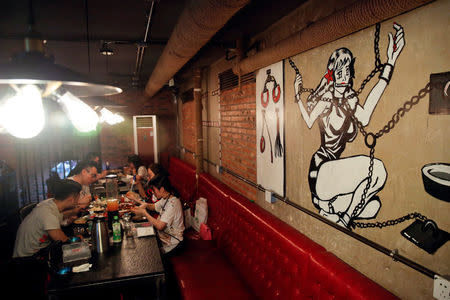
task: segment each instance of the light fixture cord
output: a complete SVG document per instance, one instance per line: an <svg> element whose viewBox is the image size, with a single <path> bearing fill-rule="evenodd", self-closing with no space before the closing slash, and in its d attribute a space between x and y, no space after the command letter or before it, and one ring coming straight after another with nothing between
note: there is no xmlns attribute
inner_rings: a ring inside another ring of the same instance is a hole
<svg viewBox="0 0 450 300"><path fill-rule="evenodd" d="M29 0L29 7L28 24L28 29L27 27L28 32L32 32L34 28L35 22L34 14L33 9L33 5L32 0Z"/></svg>
<svg viewBox="0 0 450 300"><path fill-rule="evenodd" d="M87 48L88 56L88 72L89 74L91 70L90 59L90 48L89 31L89 25L88 8L88 0L85 0L85 10L86 28Z"/></svg>

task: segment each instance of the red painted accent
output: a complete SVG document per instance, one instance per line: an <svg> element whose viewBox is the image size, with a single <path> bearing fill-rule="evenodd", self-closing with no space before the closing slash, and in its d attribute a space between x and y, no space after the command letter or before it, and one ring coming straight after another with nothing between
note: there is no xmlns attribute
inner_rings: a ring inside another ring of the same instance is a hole
<svg viewBox="0 0 450 300"><path fill-rule="evenodd" d="M281 85L277 84L272 91L272 94L274 103L277 103L279 100L281 95L281 91L280 86Z"/></svg>
<svg viewBox="0 0 450 300"><path fill-rule="evenodd" d="M264 136L261 136L260 143L260 149L261 153L264 153L265 149L265 141Z"/></svg>
<svg viewBox="0 0 450 300"><path fill-rule="evenodd" d="M264 108L266 108L268 106L269 100L269 91L267 90L262 92L261 93L261 103ZM266 97L263 96L266 95Z"/></svg>
<svg viewBox="0 0 450 300"><path fill-rule="evenodd" d="M331 81L333 81L333 71L332 69L328 69L327 74L324 76L327 80L327 84Z"/></svg>
<svg viewBox="0 0 450 300"><path fill-rule="evenodd" d="M42 243L46 243L44 242L48 241L48 235L45 235L45 234L38 240Z"/></svg>

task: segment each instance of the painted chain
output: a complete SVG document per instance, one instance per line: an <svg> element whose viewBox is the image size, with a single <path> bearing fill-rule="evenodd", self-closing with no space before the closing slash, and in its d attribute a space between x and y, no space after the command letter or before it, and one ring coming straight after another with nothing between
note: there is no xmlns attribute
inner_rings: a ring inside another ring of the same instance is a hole
<svg viewBox="0 0 450 300"><path fill-rule="evenodd" d="M376 140L385 134L389 133L406 113L410 111L412 107L419 103L420 100L430 93L431 89L430 81L424 88L419 91L418 95L414 95L410 100L405 102L402 107L399 108L390 121L380 130L375 134L371 132L367 133L362 124L353 114L351 117L356 123L360 131L365 138L366 145L370 150L369 178L362 195L360 203L356 206L349 224L354 228L355 226L361 228L375 228L373 227L382 228L388 226L392 226L412 218L413 217L405 218L406 216L396 219L383 222L363 223L351 221L355 215L356 216L358 211L364 207L366 196L367 198L367 191L370 186L373 167L373 162L374 158L373 153L375 149ZM407 216L420 216L415 219L426 220L427 218L418 213L408 214ZM373 144L368 146L367 137L369 136L373 137Z"/></svg>
<svg viewBox="0 0 450 300"><path fill-rule="evenodd" d="M364 138L364 142L370 150L370 159L368 171L368 180L361 197L361 200L352 212L350 217L349 226L353 228L382 228L396 225L410 219L418 219L424 221L428 218L419 213L415 212L396 219L389 220L382 222L371 222L365 223L359 222L355 222L354 219L358 214L359 211L363 209L366 203L367 193L370 187L372 180L375 148L377 139L390 132L405 114L410 111L412 107L419 103L420 100L430 93L431 87L429 82L425 87L419 91L418 95L413 96L410 100L405 102L397 111L384 127L376 133L366 132L363 124L352 114L351 117L357 126ZM348 100L356 95L357 96L363 91L367 83L378 73L382 71L385 65L381 63L379 45L380 24L377 22L376 27L374 41L375 67L367 77L363 81L360 87L356 92L349 95L345 98L344 106L350 111ZM301 87L298 92L299 96L304 92L314 93L314 89L308 89ZM295 70L296 74L301 76L299 70L290 58L288 60L292 68ZM309 103L317 100L317 93L308 99ZM296 103L300 97L296 98Z"/></svg>
<svg viewBox="0 0 450 300"><path fill-rule="evenodd" d="M411 213L399 218L382 222L373 222L369 223L357 222L351 222L352 229L357 227L360 228L382 228L390 226L394 226L408 220L415 219L421 220L422 221L426 221L427 217L417 212L413 212L415 213Z"/></svg>
<svg viewBox="0 0 450 300"><path fill-rule="evenodd" d="M362 123L357 119L355 115L351 115L352 120L356 123L359 130L364 137L365 144L370 150L370 159L368 175L368 181L362 194L360 203L357 205L352 213L349 225L355 228L355 226L362 228L372 228L374 227L381 228L398 224L412 218L412 216L421 216L416 218L426 219L427 218L418 213L409 214L406 216L396 219L383 222L362 223L352 221L357 216L359 211L364 208L368 190L372 181L375 147L377 139L390 132L404 115L407 112L423 98L430 93L430 82L425 87L419 91L418 95L413 96L410 100L405 102L401 108L399 108L390 121L380 130L375 134L371 132L366 132ZM384 65L382 65L379 56L379 49L378 45L379 41L379 32L380 28L379 23L377 23L374 42L375 62L375 68L363 82L356 93L358 95L361 93L365 86L375 75L383 69ZM346 103L348 109L348 100Z"/></svg>

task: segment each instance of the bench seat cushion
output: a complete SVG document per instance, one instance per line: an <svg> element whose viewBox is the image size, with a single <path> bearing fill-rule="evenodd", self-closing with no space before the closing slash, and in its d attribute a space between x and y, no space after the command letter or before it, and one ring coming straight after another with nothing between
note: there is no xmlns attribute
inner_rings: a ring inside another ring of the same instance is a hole
<svg viewBox="0 0 450 300"><path fill-rule="evenodd" d="M222 300L235 299L256 299L244 282L238 273L222 254L220 250L215 245L213 241L193 240L186 240L186 246L182 254L183 255L171 257L171 262L173 266L173 270L177 278L181 294L185 300L212 299Z"/></svg>

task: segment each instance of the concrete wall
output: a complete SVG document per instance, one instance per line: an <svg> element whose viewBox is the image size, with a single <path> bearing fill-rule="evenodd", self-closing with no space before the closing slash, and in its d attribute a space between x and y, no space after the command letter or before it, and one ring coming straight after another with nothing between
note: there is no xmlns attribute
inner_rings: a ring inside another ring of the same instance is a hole
<svg viewBox="0 0 450 300"><path fill-rule="evenodd" d="M421 176L421 168L428 162L450 162L449 140L450 132L450 117L445 115L428 115L428 97L424 98L400 122L392 131L377 142L375 156L383 161L389 175L384 188L379 194L383 205L376 219L380 221L394 218L417 211L433 219L443 229L450 231L449 204L434 198L424 191ZM430 74L448 71L450 59L448 33L449 25L448 12L450 8L449 1L439 1L382 23L380 38L380 49L382 61L386 61L387 33L393 31L392 26L394 20L405 28L406 45L397 62L393 77L374 113L367 130L375 132L382 128L403 103L425 86ZM331 251L345 261L395 294L406 299L418 299L431 298L433 283L431 279L389 258L329 227L281 203L266 205L261 194L258 202L267 209ZM293 85L295 72L285 63L285 76L286 164L287 196L293 201L314 211L307 179L310 159L321 143L317 124L311 129L307 128L294 101ZM336 48L348 47L356 58L356 70L354 87L358 88L365 77L373 68L373 46L374 26L349 36L294 57L294 61L301 70L305 87L316 87L325 72L328 58ZM450 244L445 245L432 256L415 246L400 235L400 231L412 222L408 221L401 225L383 229L357 229L356 232L391 249L398 249L399 253L441 274L450 274ZM368 153L360 133L355 141L348 145L342 157ZM361 104L373 85L371 83L359 97Z"/></svg>

